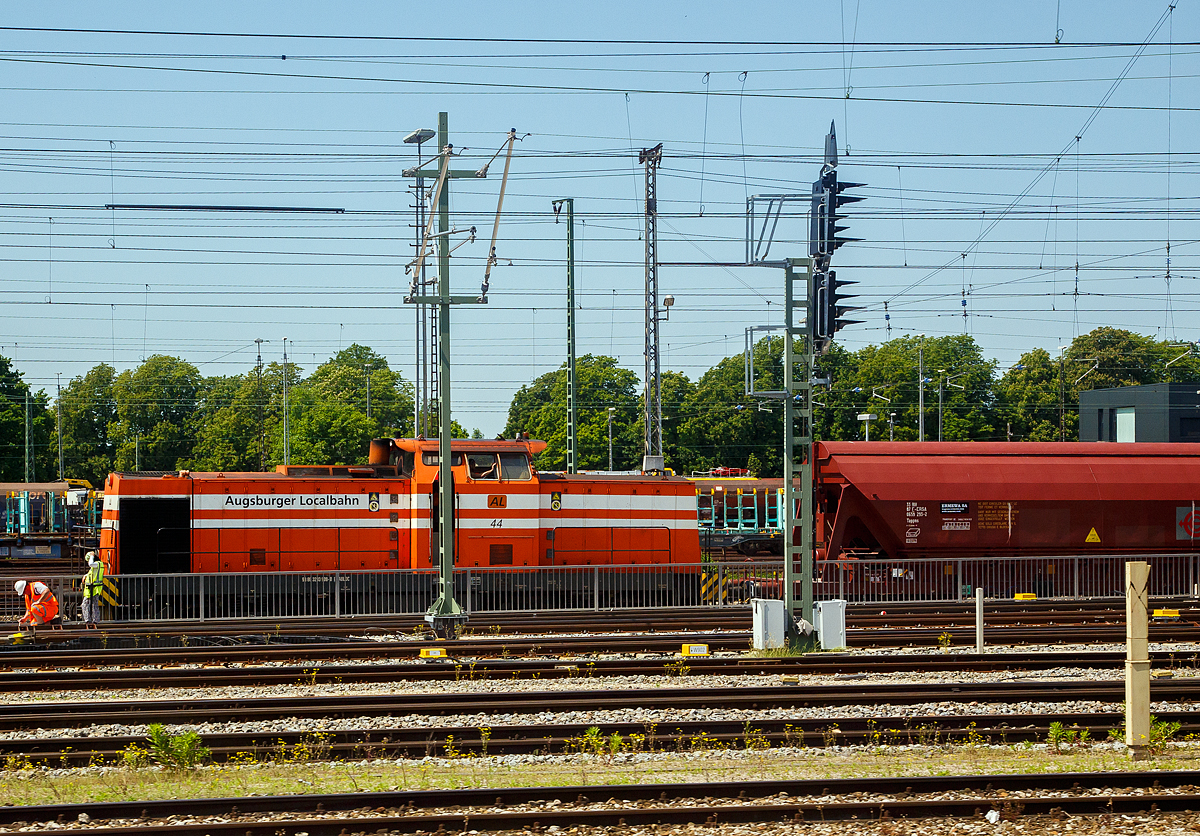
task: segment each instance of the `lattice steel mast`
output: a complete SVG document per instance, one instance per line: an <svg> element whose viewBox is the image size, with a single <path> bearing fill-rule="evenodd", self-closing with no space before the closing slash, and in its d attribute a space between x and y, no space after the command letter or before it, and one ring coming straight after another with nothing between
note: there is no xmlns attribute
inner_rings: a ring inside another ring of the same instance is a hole
<svg viewBox="0 0 1200 836"><path fill-rule="evenodd" d="M659 307L658 302L656 174L662 155L662 143L640 152L638 161L645 166L645 357L644 409L645 433L643 471L660 470L664 467L662 445L662 420L659 340Z"/></svg>

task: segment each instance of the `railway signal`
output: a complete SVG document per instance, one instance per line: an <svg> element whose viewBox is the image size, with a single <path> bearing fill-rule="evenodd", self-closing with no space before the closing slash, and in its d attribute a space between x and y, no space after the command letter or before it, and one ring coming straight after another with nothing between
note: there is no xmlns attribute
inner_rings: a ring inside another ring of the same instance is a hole
<svg viewBox="0 0 1200 836"><path fill-rule="evenodd" d="M841 235L848 227L841 224L847 217L839 211L842 206L864 200L862 196L842 193L849 189L863 187L865 183L839 182L836 169L837 164L835 127L831 122L831 129L826 138L825 161L819 178L813 182L811 192L809 250L809 256L822 262L821 267L827 267L830 258L836 249L847 243L862 240Z"/></svg>
<svg viewBox="0 0 1200 836"><path fill-rule="evenodd" d="M847 325L858 324L862 321L844 318L861 308L844 304L854 296L840 292L840 288L855 282L837 280L835 271L830 269L831 258L836 249L849 242L862 240L841 235L849 228L843 224L847 216L840 212L841 206L863 200L861 196L843 193L848 189L856 188L866 184L839 181L837 175L837 160L835 126L831 122L831 129L826 138L824 163L819 178L812 183L811 196L809 242L809 254L813 261L812 297L810 307L816 351L822 353L827 350L836 332Z"/></svg>
<svg viewBox="0 0 1200 836"><path fill-rule="evenodd" d="M845 304L847 300L855 298L853 294L846 294L840 289L858 282L837 279L835 270L828 270L822 274L817 274L814 278L814 299L811 307L814 317L814 334L817 339L818 353L824 353L836 332L849 325L861 324L861 320L845 318L862 308Z"/></svg>
<svg viewBox="0 0 1200 836"><path fill-rule="evenodd" d="M825 227L823 240L826 248L825 252L831 255L836 249L847 243L862 240L858 238L847 237L840 235L849 228L839 224L847 218L839 209L844 205L864 200L863 196L842 194L845 190L867 185L862 183L838 182L836 168L822 174L821 182L824 186L826 210L824 214Z"/></svg>

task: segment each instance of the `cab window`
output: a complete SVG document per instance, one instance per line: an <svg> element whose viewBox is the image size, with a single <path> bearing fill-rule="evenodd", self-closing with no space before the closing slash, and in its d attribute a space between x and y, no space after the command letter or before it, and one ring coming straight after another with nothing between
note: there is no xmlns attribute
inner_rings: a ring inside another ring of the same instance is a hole
<svg viewBox="0 0 1200 836"><path fill-rule="evenodd" d="M481 480L494 480L499 478L499 472L496 453L469 453L467 457L469 474L472 479Z"/></svg>
<svg viewBox="0 0 1200 836"><path fill-rule="evenodd" d="M413 451L394 450L391 452L390 463L397 468L400 475L405 476L411 476L413 472L415 455Z"/></svg>
<svg viewBox="0 0 1200 836"><path fill-rule="evenodd" d="M531 479L528 457L522 453L500 453L501 478L508 480L527 480Z"/></svg>
<svg viewBox="0 0 1200 836"><path fill-rule="evenodd" d="M439 466L440 458L438 451L424 451L422 454L422 461L425 466ZM451 461L451 466L460 466L462 463L462 454L458 452L452 452Z"/></svg>

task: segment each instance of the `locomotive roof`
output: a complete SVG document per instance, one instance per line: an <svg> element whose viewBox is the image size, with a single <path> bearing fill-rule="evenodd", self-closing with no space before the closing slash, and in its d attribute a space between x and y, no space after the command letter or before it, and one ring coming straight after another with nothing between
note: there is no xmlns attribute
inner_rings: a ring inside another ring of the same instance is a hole
<svg viewBox="0 0 1200 836"><path fill-rule="evenodd" d="M539 440L525 439L451 439L451 452L511 452L520 451L536 455L546 448L547 442ZM438 452L440 443L438 438L393 438L388 440L401 449L428 452Z"/></svg>
<svg viewBox="0 0 1200 836"><path fill-rule="evenodd" d="M1053 442L905 442L819 441L817 455L854 456L921 457L971 456L986 457L1114 457L1135 459L1149 457L1191 458L1200 460L1200 444L1176 443Z"/></svg>

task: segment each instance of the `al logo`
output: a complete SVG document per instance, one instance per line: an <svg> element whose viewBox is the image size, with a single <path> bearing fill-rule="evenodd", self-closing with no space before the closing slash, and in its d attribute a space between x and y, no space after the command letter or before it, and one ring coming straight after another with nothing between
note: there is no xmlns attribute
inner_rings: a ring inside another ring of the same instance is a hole
<svg viewBox="0 0 1200 836"><path fill-rule="evenodd" d="M374 512L379 510L380 504L378 492L372 492L368 494L368 507L370 511Z"/></svg>
<svg viewBox="0 0 1200 836"><path fill-rule="evenodd" d="M562 506L561 497L561 492L551 492L551 499L550 506L552 511L560 511Z"/></svg>

